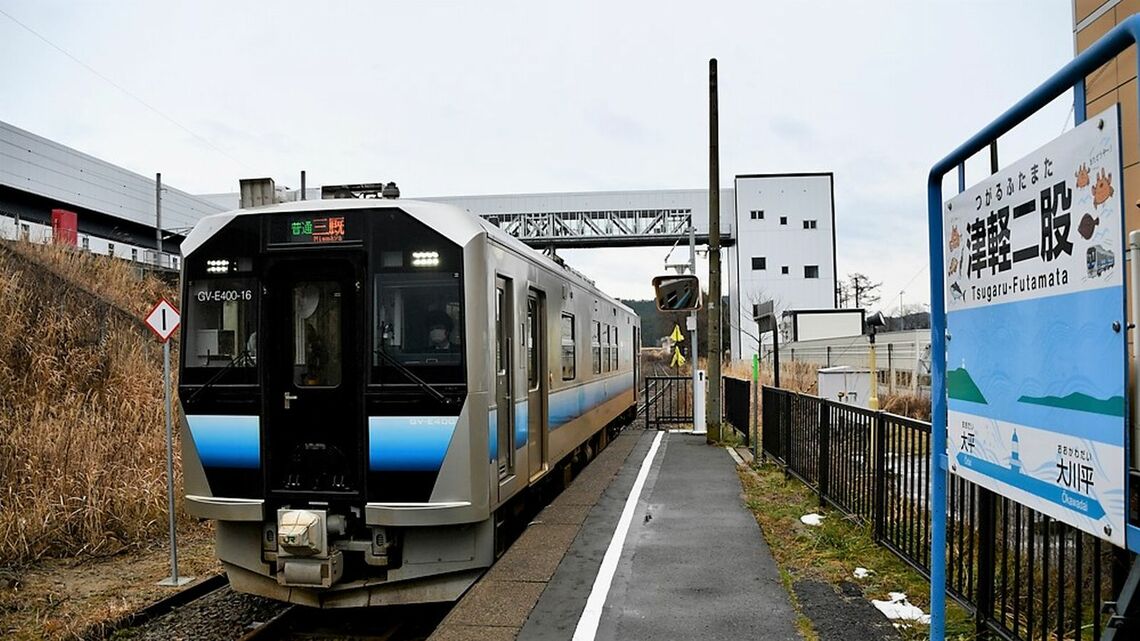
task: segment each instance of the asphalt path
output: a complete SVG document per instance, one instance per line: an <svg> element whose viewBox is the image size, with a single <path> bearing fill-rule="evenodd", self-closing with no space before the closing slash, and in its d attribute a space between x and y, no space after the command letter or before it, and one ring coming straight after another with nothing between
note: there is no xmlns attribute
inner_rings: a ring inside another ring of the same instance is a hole
<svg viewBox="0 0 1140 641"><path fill-rule="evenodd" d="M704 437L670 432L665 437L651 465L626 538L594 638L601 640L699 639L709 641L750 638L799 640L793 608L780 580L779 571L751 513L745 507L735 464L723 447L706 446ZM559 641L572 638L635 477L656 433L645 432L620 471L594 507L517 637L524 641Z"/></svg>

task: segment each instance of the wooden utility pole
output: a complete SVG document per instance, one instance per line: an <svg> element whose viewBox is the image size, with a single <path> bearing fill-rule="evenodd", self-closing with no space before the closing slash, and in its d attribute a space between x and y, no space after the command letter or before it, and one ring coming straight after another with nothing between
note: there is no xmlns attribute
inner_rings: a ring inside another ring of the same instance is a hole
<svg viewBox="0 0 1140 641"><path fill-rule="evenodd" d="M707 442L718 442L721 437L721 362L720 345L721 323L721 291L719 169L717 59L709 60L709 242L708 351L709 384L706 402Z"/></svg>

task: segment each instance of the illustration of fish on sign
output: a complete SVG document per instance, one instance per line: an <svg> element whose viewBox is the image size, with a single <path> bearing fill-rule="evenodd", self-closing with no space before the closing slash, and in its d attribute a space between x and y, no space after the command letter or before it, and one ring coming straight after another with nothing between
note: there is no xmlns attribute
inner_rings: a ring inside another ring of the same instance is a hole
<svg viewBox="0 0 1140 641"><path fill-rule="evenodd" d="M1086 164L1082 163L1075 175L1076 181L1075 186L1078 188L1082 188L1087 187L1090 183L1089 174L1089 170Z"/></svg>
<svg viewBox="0 0 1140 641"><path fill-rule="evenodd" d="M960 287L957 282L951 284L950 289L952 298L958 300L964 300L964 293Z"/></svg>
<svg viewBox="0 0 1140 641"><path fill-rule="evenodd" d="M1102 167L1097 177L1096 182L1092 190L1094 207L1098 207L1109 200L1114 195L1114 189L1111 182L1112 178L1112 174L1107 174Z"/></svg>
<svg viewBox="0 0 1140 641"><path fill-rule="evenodd" d="M958 270L959 266L959 260L956 256L951 259L948 269L948 275L951 276L955 275Z"/></svg>
<svg viewBox="0 0 1140 641"><path fill-rule="evenodd" d="M1090 240L1096 228L1100 221L1099 217L1094 217L1090 214L1086 212L1081 219L1078 226L1078 232L1083 239Z"/></svg>
<svg viewBox="0 0 1140 641"><path fill-rule="evenodd" d="M961 235L956 224L952 228L952 230L949 241L949 249L953 251L957 250L961 244Z"/></svg>

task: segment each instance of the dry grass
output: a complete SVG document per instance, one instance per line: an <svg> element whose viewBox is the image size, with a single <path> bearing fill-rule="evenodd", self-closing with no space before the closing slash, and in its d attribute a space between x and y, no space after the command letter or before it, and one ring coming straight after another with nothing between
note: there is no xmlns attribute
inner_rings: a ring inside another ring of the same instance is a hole
<svg viewBox="0 0 1140 641"><path fill-rule="evenodd" d="M930 422L932 413L931 400L929 396L905 393L890 395L884 395L881 400L881 409L892 414L903 416L923 421Z"/></svg>
<svg viewBox="0 0 1140 641"><path fill-rule="evenodd" d="M9 565L46 557L111 554L161 537L165 532L166 506L165 456L161 378L161 348L138 319L158 295L174 293L157 279L141 277L129 263L52 247L6 243L0 245L0 408L0 564Z"/></svg>
<svg viewBox="0 0 1140 641"><path fill-rule="evenodd" d="M817 379L819 366L814 364L802 362L787 362L781 364L780 370L781 376L781 388L807 394L816 394L818 383ZM726 364L722 371L728 376L751 381L752 371L752 365L749 361L738 360ZM759 378L761 385L770 386L774 385L773 370L768 363L760 363Z"/></svg>

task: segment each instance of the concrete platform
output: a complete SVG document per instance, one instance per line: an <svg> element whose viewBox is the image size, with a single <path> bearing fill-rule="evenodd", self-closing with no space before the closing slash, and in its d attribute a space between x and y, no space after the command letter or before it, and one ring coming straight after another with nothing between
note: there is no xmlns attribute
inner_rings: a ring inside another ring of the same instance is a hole
<svg viewBox="0 0 1140 641"><path fill-rule="evenodd" d="M484 578L456 606L430 639L549 641L571 639L698 639L709 641L749 638L798 639L793 608L754 518L744 506L734 461L723 447L706 446L703 436L628 430L615 440L533 523ZM632 504L625 537L615 537L615 529L655 438L661 439L643 477L638 498ZM582 616L593 591L592 615Z"/></svg>

